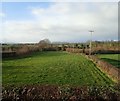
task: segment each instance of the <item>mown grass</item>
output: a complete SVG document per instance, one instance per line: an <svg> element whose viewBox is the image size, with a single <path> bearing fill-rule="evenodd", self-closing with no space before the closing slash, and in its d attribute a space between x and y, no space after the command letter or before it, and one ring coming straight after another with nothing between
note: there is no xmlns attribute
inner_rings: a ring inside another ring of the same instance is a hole
<svg viewBox="0 0 120 101"><path fill-rule="evenodd" d="M30 56L22 58L8 59L4 59L2 65L2 78L3 86L8 86L12 85L17 86L33 84L46 84L65 85L86 85L88 86L93 85L108 86L114 84L112 80L110 79L95 66L91 61L86 59L84 56L76 54L73 54L65 52L37 52L35 53L34 53Z"/></svg>
<svg viewBox="0 0 120 101"><path fill-rule="evenodd" d="M120 62L119 58L120 54L101 54L99 55L98 56L98 57L107 62L119 68L120 68Z"/></svg>

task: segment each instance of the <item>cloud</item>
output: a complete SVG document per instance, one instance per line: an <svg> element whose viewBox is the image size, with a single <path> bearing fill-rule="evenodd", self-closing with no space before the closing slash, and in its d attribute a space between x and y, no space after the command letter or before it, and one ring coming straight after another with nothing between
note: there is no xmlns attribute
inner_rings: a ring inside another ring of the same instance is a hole
<svg viewBox="0 0 120 101"><path fill-rule="evenodd" d="M93 36L93 40L105 40L112 39L114 40L118 38L117 33L118 28L117 24L118 20L118 10L117 3L62 3L58 2L60 3L53 3L48 7L44 8L38 7L31 7L30 11L32 16L34 17L34 19L25 21L5 21L3 26L4 26L5 31L4 29L3 41L24 42L40 42L38 41L45 38L49 38L52 41L63 41L76 42L85 41L89 40L90 36L88 30L92 29L96 31L95 32Z"/></svg>
<svg viewBox="0 0 120 101"><path fill-rule="evenodd" d="M5 17L5 13L1 12L0 13L0 17Z"/></svg>

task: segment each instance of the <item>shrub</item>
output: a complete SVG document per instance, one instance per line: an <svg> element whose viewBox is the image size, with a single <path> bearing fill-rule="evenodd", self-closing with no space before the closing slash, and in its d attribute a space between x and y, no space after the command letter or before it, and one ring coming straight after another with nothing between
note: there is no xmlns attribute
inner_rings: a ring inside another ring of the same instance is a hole
<svg viewBox="0 0 120 101"><path fill-rule="evenodd" d="M22 47L17 50L16 54L19 55L25 55L30 53L29 47L27 45L23 45Z"/></svg>

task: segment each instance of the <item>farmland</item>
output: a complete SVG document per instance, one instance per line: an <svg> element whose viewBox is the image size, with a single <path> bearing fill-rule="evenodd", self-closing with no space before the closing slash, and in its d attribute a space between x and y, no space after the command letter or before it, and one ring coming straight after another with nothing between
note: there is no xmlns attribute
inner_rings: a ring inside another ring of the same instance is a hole
<svg viewBox="0 0 120 101"><path fill-rule="evenodd" d="M108 86L113 84L113 81L110 79L95 66L92 62L81 55L57 51L59 52L36 52L27 57L22 58L18 58L4 59L2 65L3 65L2 72L3 86L10 86L12 85L17 86L35 84L48 84L53 85L51 84L60 85L72 85L76 86L81 85L81 86L86 85L88 86L93 85Z"/></svg>
<svg viewBox="0 0 120 101"><path fill-rule="evenodd" d="M102 55L98 55L98 57L107 62L119 68L120 68L120 64L119 57L120 54L100 54Z"/></svg>

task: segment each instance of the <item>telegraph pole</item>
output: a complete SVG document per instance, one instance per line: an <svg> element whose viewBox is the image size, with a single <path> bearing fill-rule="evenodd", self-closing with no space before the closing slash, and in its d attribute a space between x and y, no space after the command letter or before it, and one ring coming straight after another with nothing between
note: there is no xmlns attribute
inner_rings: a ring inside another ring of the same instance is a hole
<svg viewBox="0 0 120 101"><path fill-rule="evenodd" d="M93 30L89 30L89 31L91 35L90 42L90 46L89 55L91 55L92 51L92 34L94 31Z"/></svg>

